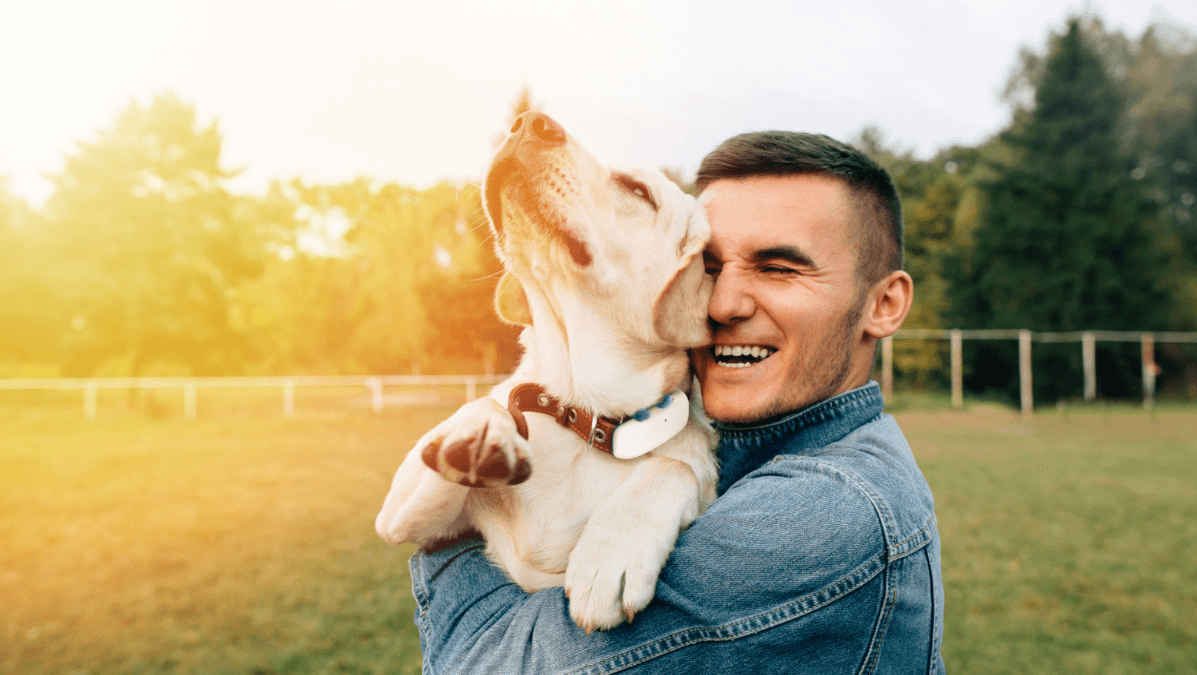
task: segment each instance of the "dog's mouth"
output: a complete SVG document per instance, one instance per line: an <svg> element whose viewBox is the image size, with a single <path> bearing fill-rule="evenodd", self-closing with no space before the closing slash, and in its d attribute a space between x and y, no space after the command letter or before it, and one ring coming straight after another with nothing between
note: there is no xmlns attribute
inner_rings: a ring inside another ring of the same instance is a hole
<svg viewBox="0 0 1197 675"><path fill-rule="evenodd" d="M549 191L542 195L528 183L521 183L520 173L529 170L511 157L505 157L494 162L484 183L485 196L484 206L497 234L502 238L512 235L501 206L502 192L507 189L511 198L530 219L545 226L543 230L562 244L570 257L578 266L585 267L591 264L592 256L588 247L569 226L562 204L572 186L572 181L558 170L548 178Z"/></svg>
<svg viewBox="0 0 1197 675"><path fill-rule="evenodd" d="M715 361L719 365L727 367L747 367L759 363L776 352L773 348L756 345L717 345L712 346L712 351Z"/></svg>

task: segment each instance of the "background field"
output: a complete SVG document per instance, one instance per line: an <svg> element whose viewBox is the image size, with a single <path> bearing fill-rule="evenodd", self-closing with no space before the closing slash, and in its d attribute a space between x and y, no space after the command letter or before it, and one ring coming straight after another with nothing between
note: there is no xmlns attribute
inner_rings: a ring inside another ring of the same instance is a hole
<svg viewBox="0 0 1197 675"><path fill-rule="evenodd" d="M296 397L296 419L281 420L281 401L272 391L236 402L203 392L197 422L183 421L177 392L161 392L131 408L125 396L104 395L97 423L82 422L77 392L0 397L0 673L245 673L419 673L419 650L405 561L411 550L389 548L373 534L372 521L398 462L417 436L451 411L452 405L392 408L372 416L359 390ZM1197 671L1197 567L1192 563L1197 549L1197 409L1110 407L1051 409L1024 423L1007 409L974 404L964 412L947 411L936 397L900 397L892 404L936 495L943 546L947 609L944 655L950 673L1165 673Z"/></svg>

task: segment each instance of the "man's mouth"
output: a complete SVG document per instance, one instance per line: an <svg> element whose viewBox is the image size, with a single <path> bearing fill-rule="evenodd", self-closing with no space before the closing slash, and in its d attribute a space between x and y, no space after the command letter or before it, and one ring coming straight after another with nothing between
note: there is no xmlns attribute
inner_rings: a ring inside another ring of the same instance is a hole
<svg viewBox="0 0 1197 675"><path fill-rule="evenodd" d="M747 367L758 363L773 354L777 350L757 345L714 345L712 349L717 365L729 367Z"/></svg>

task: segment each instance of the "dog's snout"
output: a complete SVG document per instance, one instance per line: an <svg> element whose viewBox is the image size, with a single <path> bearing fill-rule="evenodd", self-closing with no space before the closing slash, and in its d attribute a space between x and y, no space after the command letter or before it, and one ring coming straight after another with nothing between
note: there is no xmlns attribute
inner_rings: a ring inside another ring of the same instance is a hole
<svg viewBox="0 0 1197 675"><path fill-rule="evenodd" d="M550 117L542 113L529 111L522 114L516 118L511 129L512 135L523 129L540 140L555 145L565 143L566 135L562 126Z"/></svg>

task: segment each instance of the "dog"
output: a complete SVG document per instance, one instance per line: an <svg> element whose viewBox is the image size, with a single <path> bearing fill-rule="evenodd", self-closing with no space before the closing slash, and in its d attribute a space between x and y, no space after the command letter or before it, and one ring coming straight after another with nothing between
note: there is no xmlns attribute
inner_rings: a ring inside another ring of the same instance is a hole
<svg viewBox="0 0 1197 675"><path fill-rule="evenodd" d="M485 538L487 556L527 592L564 585L572 619L588 633L630 622L653 598L657 579L680 533L715 500L717 436L705 418L686 349L709 346L712 338L706 315L714 281L705 271L701 253L711 234L702 208L658 170L605 168L547 115L530 111L518 117L493 160L483 184L483 203L505 271L495 294L500 318L524 326L519 339L524 351L515 373L484 397L468 403L421 438L399 467L375 525L381 537L391 543L413 542L428 551L478 532Z"/></svg>

